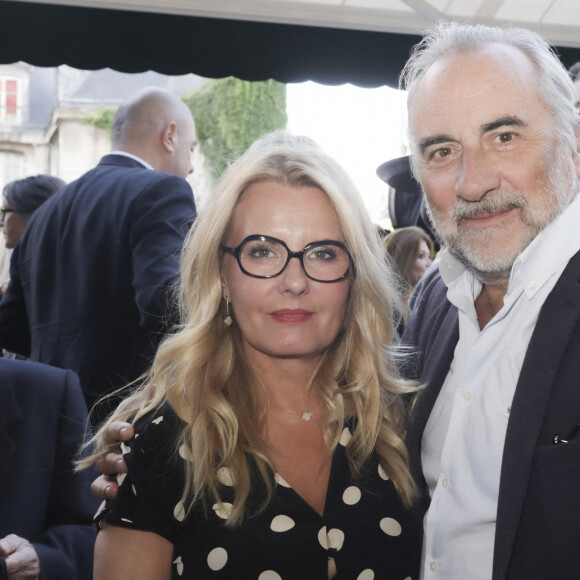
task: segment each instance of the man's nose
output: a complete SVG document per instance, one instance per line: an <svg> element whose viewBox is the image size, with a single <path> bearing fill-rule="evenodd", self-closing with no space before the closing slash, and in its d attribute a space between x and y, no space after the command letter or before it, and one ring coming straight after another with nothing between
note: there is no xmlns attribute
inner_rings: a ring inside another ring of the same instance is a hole
<svg viewBox="0 0 580 580"><path fill-rule="evenodd" d="M455 186L455 192L457 196L467 201L479 201L490 191L498 188L500 184L499 176L491 159L483 151L471 151L465 149L462 156Z"/></svg>

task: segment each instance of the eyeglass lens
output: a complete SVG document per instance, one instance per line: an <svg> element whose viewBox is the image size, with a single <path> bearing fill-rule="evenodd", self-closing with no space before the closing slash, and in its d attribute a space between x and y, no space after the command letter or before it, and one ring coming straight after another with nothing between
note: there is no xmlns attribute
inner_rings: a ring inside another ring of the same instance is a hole
<svg viewBox="0 0 580 580"><path fill-rule="evenodd" d="M239 249L239 260L243 269L251 275L269 277L276 276L282 272L288 262L288 249L278 241L270 239L247 240ZM341 245L329 243L319 243L315 242L304 249L302 261L306 274L311 278L322 281L336 281L345 275L349 267L349 256L347 252Z"/></svg>

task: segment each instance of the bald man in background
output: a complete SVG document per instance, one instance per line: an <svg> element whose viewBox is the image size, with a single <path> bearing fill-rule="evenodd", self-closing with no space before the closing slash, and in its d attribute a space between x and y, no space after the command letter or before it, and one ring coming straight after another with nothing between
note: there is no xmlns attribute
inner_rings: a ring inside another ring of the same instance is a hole
<svg viewBox="0 0 580 580"><path fill-rule="evenodd" d="M163 335L174 321L175 313L170 311L168 297L178 275L178 257L186 233L196 214L193 192L185 179L192 171L191 155L196 144L195 124L188 108L177 96L159 88L147 88L130 97L117 111L112 128L112 152L101 159L99 165L64 188L35 213L15 250L11 266L11 282L0 306L0 347L28 356L33 360L74 371L79 374L89 409L103 396L136 379L146 370ZM93 423L98 424L118 401L118 396L95 407Z"/></svg>

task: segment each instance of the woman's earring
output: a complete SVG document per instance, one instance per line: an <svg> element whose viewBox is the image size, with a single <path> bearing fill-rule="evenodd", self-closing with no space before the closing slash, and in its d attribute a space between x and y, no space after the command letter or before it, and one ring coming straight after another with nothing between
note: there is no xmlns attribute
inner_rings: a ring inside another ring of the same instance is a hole
<svg viewBox="0 0 580 580"><path fill-rule="evenodd" d="M233 320L231 316L230 317L229 304L230 304L228 300L226 299L225 298L226 304L226 316L224 320L225 325L229 327L232 325Z"/></svg>

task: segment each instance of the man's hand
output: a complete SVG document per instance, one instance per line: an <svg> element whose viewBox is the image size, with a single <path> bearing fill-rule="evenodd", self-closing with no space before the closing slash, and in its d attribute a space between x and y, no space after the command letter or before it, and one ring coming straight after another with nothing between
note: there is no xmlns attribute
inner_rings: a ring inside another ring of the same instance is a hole
<svg viewBox="0 0 580 580"><path fill-rule="evenodd" d="M118 474L127 472L127 467L120 451L116 453L109 453L102 457L97 463L97 467L103 474L93 481L91 485L91 491L93 495L102 500L112 499L117 495L118 487L114 477ZM134 434L134 430L132 425L126 422L114 421L108 427L105 433L105 442L108 444L119 444L132 438Z"/></svg>
<svg viewBox="0 0 580 580"><path fill-rule="evenodd" d="M40 566L38 556L32 544L25 539L13 534L11 534L0 540L0 556L4 556L9 580L38 580L40 573Z"/></svg>

